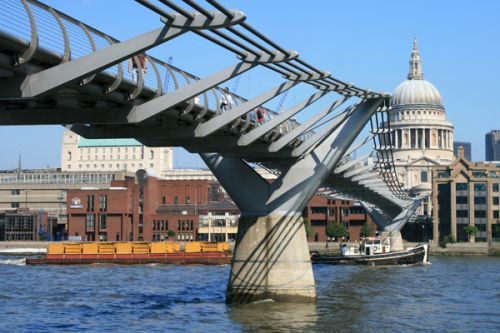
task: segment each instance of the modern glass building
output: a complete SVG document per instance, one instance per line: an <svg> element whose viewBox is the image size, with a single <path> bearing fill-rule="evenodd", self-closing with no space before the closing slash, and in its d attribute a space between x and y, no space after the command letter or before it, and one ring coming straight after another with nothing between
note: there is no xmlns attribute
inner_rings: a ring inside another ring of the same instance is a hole
<svg viewBox="0 0 500 333"><path fill-rule="evenodd" d="M485 134L485 161L500 161L500 130L493 130Z"/></svg>

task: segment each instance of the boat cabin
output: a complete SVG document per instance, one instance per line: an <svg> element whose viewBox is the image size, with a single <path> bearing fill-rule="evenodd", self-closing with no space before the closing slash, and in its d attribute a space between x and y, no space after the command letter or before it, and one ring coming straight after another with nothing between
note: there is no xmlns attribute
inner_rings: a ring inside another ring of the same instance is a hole
<svg viewBox="0 0 500 333"><path fill-rule="evenodd" d="M384 238L378 237L369 237L361 239L359 243L345 243L341 244L340 248L342 256L347 256L368 255L388 253L391 252L391 246L389 237Z"/></svg>

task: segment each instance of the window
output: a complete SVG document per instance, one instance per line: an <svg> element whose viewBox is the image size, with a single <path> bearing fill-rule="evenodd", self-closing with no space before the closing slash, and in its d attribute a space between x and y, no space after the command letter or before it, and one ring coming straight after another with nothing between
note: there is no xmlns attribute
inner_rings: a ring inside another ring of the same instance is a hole
<svg viewBox="0 0 500 333"><path fill-rule="evenodd" d="M467 190L468 188L467 183L456 183L456 190L458 191Z"/></svg>
<svg viewBox="0 0 500 333"><path fill-rule="evenodd" d="M152 163L150 163L150 168L153 168L154 166L154 164Z"/></svg>
<svg viewBox="0 0 500 333"><path fill-rule="evenodd" d="M20 190L18 189L15 189L11 190L11 195L20 195Z"/></svg>
<svg viewBox="0 0 500 333"><path fill-rule="evenodd" d="M20 206L19 202L15 202L11 203L11 208L19 208Z"/></svg>
<svg viewBox="0 0 500 333"><path fill-rule="evenodd" d="M188 196L190 195L186 196L186 204L190 204L190 196Z"/></svg>
<svg viewBox="0 0 500 333"><path fill-rule="evenodd" d="M153 220L152 227L153 231L157 230L156 229L156 220Z"/></svg>
<svg viewBox="0 0 500 333"><path fill-rule="evenodd" d="M174 196L174 204L178 204L178 196Z"/></svg>
<svg viewBox="0 0 500 333"><path fill-rule="evenodd" d="M87 211L93 211L94 209L94 195L87 195L87 202L86 200L87 206Z"/></svg>
<svg viewBox="0 0 500 333"><path fill-rule="evenodd" d="M94 215L92 214L87 214L86 217L86 230L89 231L93 231L95 226Z"/></svg>
<svg viewBox="0 0 500 333"><path fill-rule="evenodd" d="M493 213L493 218L494 218L498 219L499 217L499 211L498 210L494 210Z"/></svg>
<svg viewBox="0 0 500 333"><path fill-rule="evenodd" d="M72 160L72 154L73 153L69 152L67 154L67 160L70 161Z"/></svg>
<svg viewBox="0 0 500 333"><path fill-rule="evenodd" d="M484 210L475 210L474 213L474 217L477 218L486 218L486 211Z"/></svg>
<svg viewBox="0 0 500 333"><path fill-rule="evenodd" d="M99 240L102 241L107 241L107 233L101 233L99 236Z"/></svg>
<svg viewBox="0 0 500 333"><path fill-rule="evenodd" d="M154 150L150 150L150 159L154 159Z"/></svg>
<svg viewBox="0 0 500 333"><path fill-rule="evenodd" d="M421 181L422 183L427 182L428 182L428 175L427 171L422 171L421 174Z"/></svg>
<svg viewBox="0 0 500 333"><path fill-rule="evenodd" d="M457 210L456 213L456 217L459 218L467 218L468 216L468 210Z"/></svg>
<svg viewBox="0 0 500 333"><path fill-rule="evenodd" d="M99 197L99 210L102 211L106 211L107 209L107 195L102 195L102 193Z"/></svg>
<svg viewBox="0 0 500 333"><path fill-rule="evenodd" d="M499 197L493 197L493 205L499 205Z"/></svg>
<svg viewBox="0 0 500 333"><path fill-rule="evenodd" d="M473 177L482 178L484 178L486 176L486 172L484 171L473 171L472 173Z"/></svg>
<svg viewBox="0 0 500 333"><path fill-rule="evenodd" d="M486 204L486 197L475 197L474 200L474 204Z"/></svg>
<svg viewBox="0 0 500 333"><path fill-rule="evenodd" d="M162 198L162 204L166 204L166 198L164 195Z"/></svg>
<svg viewBox="0 0 500 333"><path fill-rule="evenodd" d="M311 207L311 214L326 214L327 212L327 211L326 207Z"/></svg>
<svg viewBox="0 0 500 333"><path fill-rule="evenodd" d="M106 214L99 214L99 226L100 230L103 230L107 228L107 218Z"/></svg>
<svg viewBox="0 0 500 333"><path fill-rule="evenodd" d="M498 183L494 183L493 185L492 183L492 188L493 192L499 192L499 185Z"/></svg>
<svg viewBox="0 0 500 333"><path fill-rule="evenodd" d="M456 203L459 204L467 204L468 202L468 197L464 196L457 196L456 199Z"/></svg>
<svg viewBox="0 0 500 333"><path fill-rule="evenodd" d="M486 184L484 183L475 183L474 186L474 191L486 191Z"/></svg>

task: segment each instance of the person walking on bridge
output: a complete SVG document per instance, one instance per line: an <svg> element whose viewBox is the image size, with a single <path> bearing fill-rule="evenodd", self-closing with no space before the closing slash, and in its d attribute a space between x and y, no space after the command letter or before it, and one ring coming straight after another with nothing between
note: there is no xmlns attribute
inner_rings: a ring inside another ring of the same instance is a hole
<svg viewBox="0 0 500 333"><path fill-rule="evenodd" d="M138 81L138 74L139 70L142 70L144 75L147 73L148 61L148 60L145 54L140 54L136 56L138 61L134 61L134 57L129 59L128 72L132 72L132 77L134 82L137 83Z"/></svg>
<svg viewBox="0 0 500 333"><path fill-rule="evenodd" d="M229 88L227 87L226 86L223 90L223 95L220 101L220 109L221 113L222 113L231 109L233 105L233 100L232 96L229 91Z"/></svg>

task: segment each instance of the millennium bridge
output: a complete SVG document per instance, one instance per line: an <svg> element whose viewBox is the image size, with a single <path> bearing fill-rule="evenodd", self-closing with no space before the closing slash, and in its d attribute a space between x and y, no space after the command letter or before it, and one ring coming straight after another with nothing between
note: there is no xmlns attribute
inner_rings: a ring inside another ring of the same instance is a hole
<svg viewBox="0 0 500 333"><path fill-rule="evenodd" d="M411 219L422 198L409 197L396 178L392 155L394 136L390 126L390 95L365 89L341 80L305 61L296 51L285 48L251 25L243 12L226 8L215 0L197 1L135 0L143 11L151 11L158 16L158 27L123 42L36 0L2 0L0 6L0 125L25 125L60 124L86 138L134 138L148 146L177 146L199 154L240 209L241 214L226 298L227 302L247 302L269 298L278 301L313 302L316 296L315 285L301 213L314 193L347 197L360 201L381 231L397 234L404 224ZM206 77L198 77L145 52L185 34L212 43L234 55L234 62ZM283 82L249 100L230 91L233 103L224 109L221 105L225 92L224 83L257 67L279 77ZM314 92L286 110L274 111L265 107L266 103L299 86L306 86ZM139 69L145 57L151 70L137 72L137 78L130 79L123 74L130 61ZM277 179L270 183L253 171L256 164L276 173ZM300 124L294 119L302 111L312 115ZM314 103L321 99L328 100L327 107L316 109Z"/></svg>

